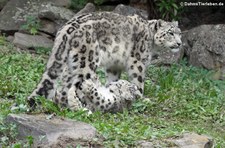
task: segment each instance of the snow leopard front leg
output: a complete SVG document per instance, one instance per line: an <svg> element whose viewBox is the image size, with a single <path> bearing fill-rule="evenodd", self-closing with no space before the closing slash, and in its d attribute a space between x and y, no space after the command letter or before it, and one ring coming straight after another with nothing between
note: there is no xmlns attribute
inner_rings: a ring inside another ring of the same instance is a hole
<svg viewBox="0 0 225 148"><path fill-rule="evenodd" d="M148 33L144 32L143 32L138 35L134 37L134 44L128 60L127 61L127 71L129 76L129 80L139 88L139 90L143 96L144 90L144 82L145 76L146 66L150 64L152 55L151 50L151 43L148 38L150 37ZM145 39L141 39L140 41L140 36Z"/></svg>
<svg viewBox="0 0 225 148"><path fill-rule="evenodd" d="M140 61L139 61L135 58L131 58L127 66L128 66L127 70L128 68L128 75L131 82L132 83L136 85L139 89L139 90L143 95L144 90L144 86L145 72L145 68L144 64Z"/></svg>

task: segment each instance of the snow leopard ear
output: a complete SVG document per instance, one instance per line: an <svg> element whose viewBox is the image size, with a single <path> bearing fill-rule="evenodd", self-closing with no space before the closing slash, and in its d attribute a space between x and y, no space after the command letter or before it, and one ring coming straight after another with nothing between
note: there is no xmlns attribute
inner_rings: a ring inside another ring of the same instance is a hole
<svg viewBox="0 0 225 148"><path fill-rule="evenodd" d="M174 21L172 22L174 26L178 26L178 21Z"/></svg>
<svg viewBox="0 0 225 148"><path fill-rule="evenodd" d="M163 25L164 21L160 19L156 21L155 27L155 31L156 31Z"/></svg>

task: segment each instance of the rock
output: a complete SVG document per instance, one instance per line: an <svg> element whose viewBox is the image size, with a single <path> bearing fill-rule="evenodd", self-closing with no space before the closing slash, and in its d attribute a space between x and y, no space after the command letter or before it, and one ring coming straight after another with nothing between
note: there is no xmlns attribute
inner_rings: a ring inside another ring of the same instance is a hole
<svg viewBox="0 0 225 148"><path fill-rule="evenodd" d="M46 119L46 115L34 115L18 114L20 115L13 114L9 114L6 120L9 123L13 123L17 125L18 129L18 136L16 136L20 139L25 139L27 135L28 136L32 136L34 139L34 144L31 146L34 147L46 148L51 147L74 147L79 146L77 145L84 146L93 147L97 145L93 141L92 143L93 138L97 138L97 132L95 128L90 125L87 124L82 122L59 118L60 117L54 117L51 119Z"/></svg>
<svg viewBox="0 0 225 148"><path fill-rule="evenodd" d="M14 37L13 44L14 44L19 47L22 48L26 49L32 47L39 47L52 48L53 46L53 41L44 36L36 35L30 35L17 32Z"/></svg>
<svg viewBox="0 0 225 148"><path fill-rule="evenodd" d="M30 8L26 7L25 9L25 6L27 2L27 0L19 0L21 1L15 0L10 0L2 10L0 13L0 29L3 33L4 32L12 34L16 31L19 30L20 27L25 20L25 16L24 16L26 12L24 12L28 9L32 9L29 7ZM33 9L35 13L37 10L37 9Z"/></svg>
<svg viewBox="0 0 225 148"><path fill-rule="evenodd" d="M43 24L43 25L40 29L40 30L49 34L52 36L56 36L54 35L56 34L58 29L63 26L66 22L72 18L75 14L74 12L66 8L55 6L53 4L49 3L46 5L42 6L42 8L40 8L40 10L38 14L38 16L41 20L41 24ZM50 27L50 31L49 29Z"/></svg>
<svg viewBox="0 0 225 148"><path fill-rule="evenodd" d="M5 6L8 1L9 0L0 0L0 9L1 11L4 6Z"/></svg>
<svg viewBox="0 0 225 148"><path fill-rule="evenodd" d="M145 19L149 18L148 17L147 11L146 11L132 7L123 5L124 4L121 4L119 5L115 8L113 12L123 15L125 15L125 16L137 14L138 15Z"/></svg>
<svg viewBox="0 0 225 148"><path fill-rule="evenodd" d="M192 21L187 17L182 17L179 21L180 26L179 26L181 29L182 30L186 28L187 28L188 24L193 24L192 23ZM189 26L190 26L191 25L189 25Z"/></svg>
<svg viewBox="0 0 225 148"><path fill-rule="evenodd" d="M7 41L12 42L13 42L14 38L14 36L7 36L6 39Z"/></svg>
<svg viewBox="0 0 225 148"><path fill-rule="evenodd" d="M66 7L67 8L71 6L71 0L53 0L52 3L54 5L60 7Z"/></svg>
<svg viewBox="0 0 225 148"><path fill-rule="evenodd" d="M160 148L164 147L179 148L213 148L213 139L209 137L204 135L200 135L195 133L184 133L184 134L178 137L174 138L158 140L148 141L142 140L137 142L137 147L142 148Z"/></svg>
<svg viewBox="0 0 225 148"><path fill-rule="evenodd" d="M95 11L95 7L92 3L88 3L88 4L76 14L70 10L65 8L55 6L51 4L48 4L42 7L38 15L38 16L41 20L41 26L40 30L51 35L51 36L55 36L56 33L59 28L61 27L68 21L73 17L76 15L78 15L84 13L88 13L93 12Z"/></svg>
<svg viewBox="0 0 225 148"><path fill-rule="evenodd" d="M146 141L142 140L143 141L138 141L137 143L138 147L143 148L154 148L155 144L154 144L151 142Z"/></svg>
<svg viewBox="0 0 225 148"><path fill-rule="evenodd" d="M225 26L224 24L220 24L218 25L202 25L187 31L183 36L184 40L185 53L187 56L190 64L198 67L202 67L210 70L213 69L223 69L225 66L225 33L224 35L225 30Z"/></svg>
<svg viewBox="0 0 225 148"><path fill-rule="evenodd" d="M27 16L31 16L35 18L39 17L39 13L42 9L42 14L44 13L43 10L46 7L52 11L54 11L51 9L55 8L54 10L58 12L56 13L59 13L57 17L59 16L63 19L69 20L74 14L69 10L65 8L61 7L56 7L59 6L70 5L65 2L69 0L61 0L63 1L57 0L10 0L5 6L0 13L0 31L3 32L7 34L11 34L11 35L18 31L20 29L21 25L25 23ZM53 7L47 7L51 5Z"/></svg>
<svg viewBox="0 0 225 148"><path fill-rule="evenodd" d="M39 13L39 18L46 18L50 20L55 22L55 21L59 20L61 21L65 21L62 23L65 23L70 20L70 19L76 15L78 15L84 13L88 13L93 12L95 11L95 7L94 4L90 3L87 3L86 6L77 13L76 14L72 11L68 9L60 7L57 7L51 4L48 4L43 7L42 8Z"/></svg>
<svg viewBox="0 0 225 148"><path fill-rule="evenodd" d="M151 64L154 65L160 66L161 65L169 65L179 62L182 58L184 54L184 51L182 47L181 47L180 51L173 53L175 52L169 51L163 52L154 54L152 58Z"/></svg>
<svg viewBox="0 0 225 148"><path fill-rule="evenodd" d="M199 135L195 133L186 133L181 136L181 137L173 139L168 139L167 141L174 143L177 147L182 148L212 148L213 146L213 142L212 138L209 137L204 135Z"/></svg>
<svg viewBox="0 0 225 148"><path fill-rule="evenodd" d="M58 25L55 23L47 19L41 19L40 24L41 28L39 28L40 31L50 35L54 37L55 36L57 31L60 26L61 25Z"/></svg>
<svg viewBox="0 0 225 148"><path fill-rule="evenodd" d="M95 9L95 5L91 3L87 3L85 7L79 11L76 15L78 15L84 13L89 13L94 12L96 8Z"/></svg>
<svg viewBox="0 0 225 148"><path fill-rule="evenodd" d="M64 21L64 23L72 18L75 14L74 12L68 9L62 7L58 7L53 5L49 3L49 4L43 6L40 10L38 14L39 18L46 18L52 21Z"/></svg>
<svg viewBox="0 0 225 148"><path fill-rule="evenodd" d="M176 145L175 144L164 140L157 140L153 139L152 141L141 140L136 142L136 147L141 148L167 148L165 147L174 148L178 148L174 146Z"/></svg>

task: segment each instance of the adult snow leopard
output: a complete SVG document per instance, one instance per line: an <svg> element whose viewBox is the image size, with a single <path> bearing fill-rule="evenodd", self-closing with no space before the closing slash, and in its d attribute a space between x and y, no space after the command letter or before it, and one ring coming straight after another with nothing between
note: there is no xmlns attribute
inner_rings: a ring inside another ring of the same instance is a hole
<svg viewBox="0 0 225 148"><path fill-rule="evenodd" d="M35 106L36 102L34 97L39 95L56 102L60 102L66 106L68 103L68 91L73 86L82 104L88 104L82 96L85 96L82 91L82 83L86 80L91 79L95 84L96 80L96 69L102 66L105 70L107 82L106 84L119 80L122 71L126 71L129 77L129 81L137 86L140 92L143 93L146 66L150 65L152 53L161 50L169 50L176 51L182 43L181 40L181 33L177 22L166 22L162 20L145 20L136 15L132 16L125 16L110 12L96 12L94 13L82 14L73 18L68 22L58 31L50 57L47 64L46 69L39 83L28 99L29 104L31 107ZM67 69L65 73L64 69ZM98 98L92 98L96 100Z"/></svg>

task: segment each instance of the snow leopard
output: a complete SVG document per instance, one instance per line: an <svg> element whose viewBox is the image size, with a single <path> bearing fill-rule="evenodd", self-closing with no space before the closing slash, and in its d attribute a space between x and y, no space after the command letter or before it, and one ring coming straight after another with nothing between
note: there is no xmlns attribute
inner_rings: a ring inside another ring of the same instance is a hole
<svg viewBox="0 0 225 148"><path fill-rule="evenodd" d="M59 102L68 107L68 98L71 98L75 96L68 96L70 91L68 90L74 90L82 105L86 106L91 102L86 99L83 90L84 89L82 84L87 80L91 80L94 84L97 83L96 78L96 70L100 67L104 69L106 76L106 86L113 82L120 80L121 73L126 72L129 78L129 82L137 87L141 94L143 94L144 88L145 72L148 65L151 64L151 57L154 52L171 50L169 51L177 52L182 44L181 39L181 31L178 26L178 22L168 22L161 20L146 20L136 15L130 16L126 16L111 12L94 12L76 16L69 21L58 31L51 54L47 63L46 68L39 83L28 98L28 102L31 107L35 107L38 103L35 98L35 96L42 96L48 99L53 100L57 103ZM93 102L97 102L97 97L93 97ZM96 104L96 108L101 108L101 104ZM111 104L113 104L115 100L111 100Z"/></svg>

